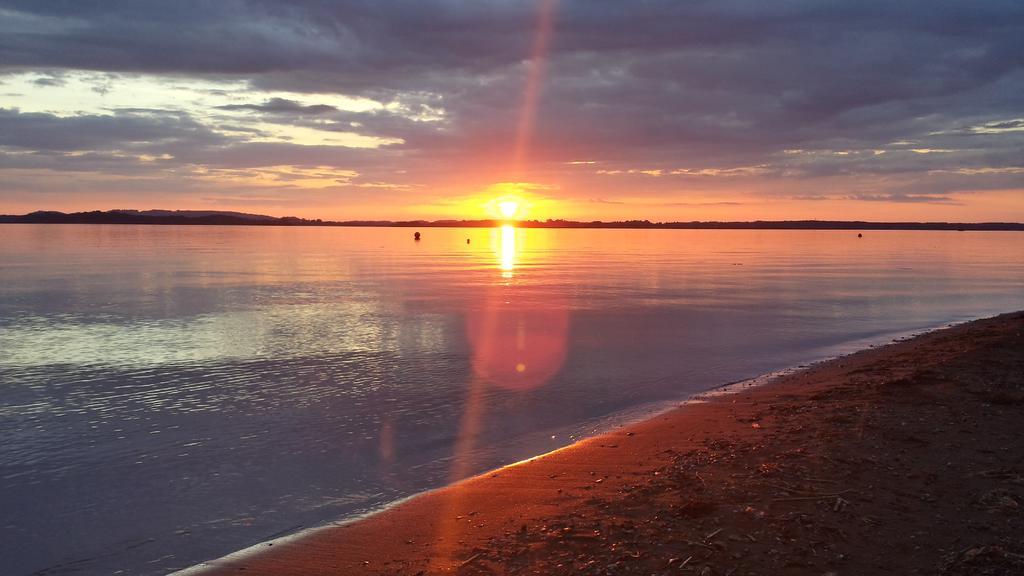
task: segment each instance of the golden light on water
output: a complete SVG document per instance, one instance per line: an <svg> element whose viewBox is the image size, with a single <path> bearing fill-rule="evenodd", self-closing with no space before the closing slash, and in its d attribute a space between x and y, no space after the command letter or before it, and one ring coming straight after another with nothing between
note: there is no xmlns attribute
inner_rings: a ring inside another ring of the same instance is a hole
<svg viewBox="0 0 1024 576"><path fill-rule="evenodd" d="M502 225L499 230L500 237L499 252L499 265L505 276L509 278L515 267L516 259L516 228L511 225Z"/></svg>

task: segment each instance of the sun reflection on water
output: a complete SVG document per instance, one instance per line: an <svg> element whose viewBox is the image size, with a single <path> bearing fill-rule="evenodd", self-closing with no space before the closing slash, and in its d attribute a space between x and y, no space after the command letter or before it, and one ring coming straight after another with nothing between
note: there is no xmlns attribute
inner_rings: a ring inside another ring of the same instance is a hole
<svg viewBox="0 0 1024 576"><path fill-rule="evenodd" d="M515 267L516 259L516 230L514 226L510 225L504 225L500 227L499 262L500 268L503 272L503 277L510 278Z"/></svg>

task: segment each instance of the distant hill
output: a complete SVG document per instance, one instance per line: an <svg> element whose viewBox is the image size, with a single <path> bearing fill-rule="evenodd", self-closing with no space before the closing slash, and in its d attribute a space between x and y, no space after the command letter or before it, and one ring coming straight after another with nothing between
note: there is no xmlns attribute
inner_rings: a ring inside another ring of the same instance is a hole
<svg viewBox="0 0 1024 576"><path fill-rule="evenodd" d="M74 224L134 224L183 225L239 225L286 224L288 219L232 212L202 211L179 211L157 210L140 211L134 210L112 210L69 213L50 211L38 211L19 216L0 216L0 223Z"/></svg>
<svg viewBox="0 0 1024 576"><path fill-rule="evenodd" d="M192 218L212 216L230 216L248 220L274 220L275 217L265 215L253 214L229 211L210 211L188 210L167 210L153 209L144 211L128 209L110 211L120 213L156 217L161 217L182 216Z"/></svg>
<svg viewBox="0 0 1024 576"><path fill-rule="evenodd" d="M69 213L53 211L38 211L23 215L0 215L0 223L69 224L135 224L158 225L228 225L251 226L368 226L391 227L492 227L503 224L499 220L377 221L368 220L332 221L306 219L294 217L281 217L225 211L169 210L146 210L118 209L118 210ZM830 221L820 220L731 222L725 221L653 222L646 220L632 220L607 222L595 221L583 222L566 220L516 221L517 226L525 228L620 228L643 229L773 229L796 230L941 230L1024 231L1024 224L1003 222L974 223Z"/></svg>

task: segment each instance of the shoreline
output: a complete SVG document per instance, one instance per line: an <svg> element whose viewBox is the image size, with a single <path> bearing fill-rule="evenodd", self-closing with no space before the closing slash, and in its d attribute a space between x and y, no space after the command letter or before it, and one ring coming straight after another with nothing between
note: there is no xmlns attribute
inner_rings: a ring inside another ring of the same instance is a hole
<svg viewBox="0 0 1024 576"><path fill-rule="evenodd" d="M217 563L244 559L264 551L268 547L298 540L325 530L361 522L418 498L447 488L456 484L550 455L589 439L612 433L617 429L641 423L690 404L704 402L713 397L734 394L757 387L767 386L780 379L810 368L854 354L900 342L915 337L985 319L976 318L967 320L956 320L918 328L882 333L849 341L829 347L830 353L783 368L717 385L706 390L691 393L685 397L649 402L595 418L563 430L572 440L570 444L475 474L469 477L410 494L399 499L318 524L277 534L224 555L173 572L168 576L203 576ZM590 433L578 431L591 428Z"/></svg>
<svg viewBox="0 0 1024 576"><path fill-rule="evenodd" d="M736 411L737 401L758 403L814 379L830 381L816 386L824 390L836 386L836 372L849 373L853 365L891 362L907 348L912 353L936 340L963 339L989 325L1024 324L1024 314L1017 312L895 337L891 343L824 360L768 380L767 385L749 386L749 379L693 395L692 400L614 431L607 431L552 452L409 497L368 514L287 535L175 573L181 576L233 573L243 569L249 574L360 574L521 573L492 552L496 541L512 539L498 548L514 547L521 536L531 534L530 526L588 510L596 498L621 503L623 478L646 477L662 452L702 449L692 438L677 438L668 432L688 420L697 435L734 441L764 434L760 416L743 427L730 426L722 412ZM579 542L596 543L602 539L599 533ZM584 467L613 471L601 475ZM723 392L723 388L738 387L735 391ZM589 573L582 563L576 569ZM636 450L620 450L628 445Z"/></svg>

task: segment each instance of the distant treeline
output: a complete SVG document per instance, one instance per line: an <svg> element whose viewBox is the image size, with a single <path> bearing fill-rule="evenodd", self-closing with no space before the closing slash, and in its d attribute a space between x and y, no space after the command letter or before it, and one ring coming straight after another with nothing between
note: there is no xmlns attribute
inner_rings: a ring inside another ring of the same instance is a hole
<svg viewBox="0 0 1024 576"><path fill-rule="evenodd" d="M0 215L0 223L73 224L208 225L281 226L414 227L492 227L502 225L504 221L485 219L481 220L391 221L364 220L336 221L290 217L278 217L232 212L201 211L131 210L112 210L69 213L50 211L39 211L23 215ZM647 220L601 221L549 220L542 221L532 220L517 221L515 226L527 228L610 228L633 229L773 229L796 230L947 230L1024 231L1024 224L1000 222L974 223L927 222L879 222L814 220L733 222L721 221L653 222Z"/></svg>

